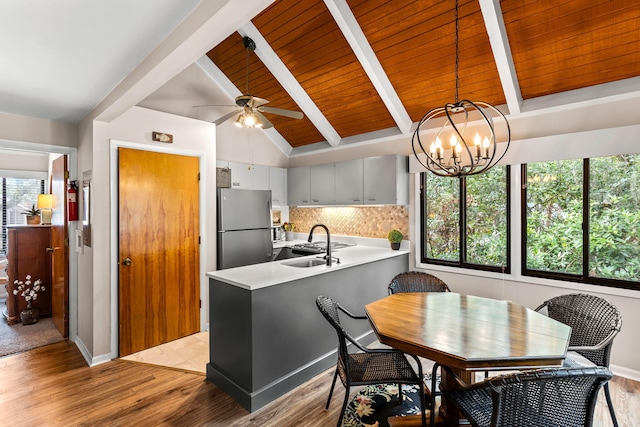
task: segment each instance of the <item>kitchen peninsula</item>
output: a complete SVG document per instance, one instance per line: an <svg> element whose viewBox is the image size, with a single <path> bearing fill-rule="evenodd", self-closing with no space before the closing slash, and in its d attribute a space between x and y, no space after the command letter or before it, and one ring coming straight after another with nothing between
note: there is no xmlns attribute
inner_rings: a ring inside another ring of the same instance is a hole
<svg viewBox="0 0 640 427"><path fill-rule="evenodd" d="M395 275L408 270L409 251L360 245L338 249L333 255L340 259L340 263L302 267L287 265L293 262L316 259L316 255L222 270L209 273L210 361L207 365L207 380L213 382L251 412L256 410L334 365L337 359L337 340L335 332L322 316L316 306L315 299L320 295L331 297L353 313L364 314L364 305L386 296L388 284ZM344 319L343 325L365 345L376 340L368 322Z"/></svg>

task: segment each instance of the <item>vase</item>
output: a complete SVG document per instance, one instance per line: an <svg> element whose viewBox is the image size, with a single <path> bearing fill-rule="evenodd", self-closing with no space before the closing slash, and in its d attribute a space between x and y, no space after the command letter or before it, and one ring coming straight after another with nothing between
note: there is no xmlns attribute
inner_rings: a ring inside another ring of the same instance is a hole
<svg viewBox="0 0 640 427"><path fill-rule="evenodd" d="M398 250L400 249L400 245L402 244L398 243L395 243L391 242L390 245L392 250Z"/></svg>
<svg viewBox="0 0 640 427"><path fill-rule="evenodd" d="M37 323L39 319L39 309L35 308L28 308L26 309L21 311L20 314L20 318L23 325L28 325Z"/></svg>
<svg viewBox="0 0 640 427"><path fill-rule="evenodd" d="M285 234L285 239L286 241L290 241L294 240L293 232L289 231L286 231Z"/></svg>
<svg viewBox="0 0 640 427"><path fill-rule="evenodd" d="M41 220L40 216L36 215L29 215L25 218L27 219L27 224L40 224Z"/></svg>

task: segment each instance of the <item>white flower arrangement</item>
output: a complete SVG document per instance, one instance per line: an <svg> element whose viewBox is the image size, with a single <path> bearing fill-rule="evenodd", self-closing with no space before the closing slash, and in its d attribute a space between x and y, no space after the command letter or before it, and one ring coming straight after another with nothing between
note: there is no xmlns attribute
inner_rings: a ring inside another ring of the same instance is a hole
<svg viewBox="0 0 640 427"><path fill-rule="evenodd" d="M39 290L44 292L45 288L42 284L42 282L39 278L32 283L31 279L31 275L27 275L25 281L17 280L14 281L14 285L17 287L13 290L13 294L16 295L20 294L24 298L27 303L27 308L30 309L32 308L32 301L37 300Z"/></svg>

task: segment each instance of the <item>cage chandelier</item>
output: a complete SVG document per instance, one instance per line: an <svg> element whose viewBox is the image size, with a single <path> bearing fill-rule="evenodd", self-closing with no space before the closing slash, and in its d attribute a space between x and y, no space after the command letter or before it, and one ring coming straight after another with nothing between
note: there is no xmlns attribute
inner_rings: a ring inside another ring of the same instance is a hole
<svg viewBox="0 0 640 427"><path fill-rule="evenodd" d="M460 177L479 174L487 171L498 163L505 156L510 144L510 128L506 117L496 108L490 104L481 101L459 100L458 96L459 86L458 70L459 66L459 31L458 0L456 0L455 7L455 102L431 110L424 115L418 123L412 139L412 146L414 155L420 164L435 175L446 177ZM506 141L501 141L502 149L498 150L498 142L496 138L496 125L502 123L505 127ZM420 133L430 130L429 134L436 134L434 139L427 142L422 141ZM475 134L472 136L468 124L472 124Z"/></svg>

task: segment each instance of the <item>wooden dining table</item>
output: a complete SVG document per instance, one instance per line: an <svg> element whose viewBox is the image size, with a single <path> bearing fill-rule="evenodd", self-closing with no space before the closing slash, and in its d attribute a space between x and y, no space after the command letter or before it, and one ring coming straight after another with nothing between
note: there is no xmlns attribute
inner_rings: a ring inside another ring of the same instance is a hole
<svg viewBox="0 0 640 427"><path fill-rule="evenodd" d="M367 316L380 342L404 352L426 358L448 367L466 383L472 383L477 371L528 369L561 366L565 357L572 328L542 314L512 302L448 292L426 293L397 293L365 305ZM462 416L454 405L442 398L436 425L459 425ZM441 384L447 388L456 387L457 383L445 370L441 370Z"/></svg>

